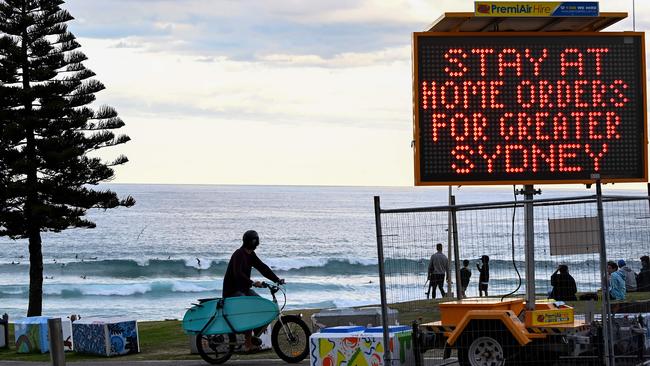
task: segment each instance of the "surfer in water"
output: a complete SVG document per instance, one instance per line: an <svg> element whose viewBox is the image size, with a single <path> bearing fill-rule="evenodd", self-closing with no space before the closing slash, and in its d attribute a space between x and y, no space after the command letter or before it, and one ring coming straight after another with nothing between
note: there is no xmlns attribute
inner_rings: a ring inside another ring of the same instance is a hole
<svg viewBox="0 0 650 366"><path fill-rule="evenodd" d="M272 270L257 257L255 250L259 244L259 237L257 232L253 230L249 230L244 233L242 246L233 253L229 262L223 282L223 298L245 296L260 296L251 287L262 287L262 282L251 280L251 271L253 267L260 272L263 276L275 283L283 284L285 280L279 278ZM245 333L245 337L244 352L251 352L259 351L261 342L259 338L255 337L255 344L253 344L253 336L251 331Z"/></svg>

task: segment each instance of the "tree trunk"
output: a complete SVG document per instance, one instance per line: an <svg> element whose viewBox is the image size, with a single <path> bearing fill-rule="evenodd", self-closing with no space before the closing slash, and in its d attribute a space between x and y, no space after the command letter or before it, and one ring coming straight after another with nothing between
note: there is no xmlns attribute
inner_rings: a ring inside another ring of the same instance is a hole
<svg viewBox="0 0 650 366"><path fill-rule="evenodd" d="M40 221L35 211L38 206L38 184L36 143L32 111L33 97L30 92L31 67L29 61L28 44L31 43L26 25L22 31L21 49L22 53L22 73L24 118L23 122L26 141L25 150L27 167L26 172L26 187L27 193L24 211L29 241L30 263L30 278L29 301L27 316L38 316L42 315L43 273L42 245L40 233ZM23 2L22 11L23 18L27 17L28 12L25 1Z"/></svg>
<svg viewBox="0 0 650 366"><path fill-rule="evenodd" d="M29 302L27 316L42 316L43 281L43 261L41 241L40 231L37 228L36 230L30 229L29 240L30 264L30 275Z"/></svg>

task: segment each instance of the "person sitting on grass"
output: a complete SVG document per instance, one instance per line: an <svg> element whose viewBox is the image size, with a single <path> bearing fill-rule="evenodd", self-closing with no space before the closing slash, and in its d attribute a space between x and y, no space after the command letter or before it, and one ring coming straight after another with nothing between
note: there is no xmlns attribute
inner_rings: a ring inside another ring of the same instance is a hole
<svg viewBox="0 0 650 366"><path fill-rule="evenodd" d="M621 259L618 261L619 271L624 275L626 286L626 292L633 292L637 291L637 287L636 274L631 268L627 266L625 260Z"/></svg>
<svg viewBox="0 0 650 366"><path fill-rule="evenodd" d="M618 269L618 264L610 260L607 264L607 271L609 275L609 293L610 299L615 300L625 300L626 292L625 281L624 276Z"/></svg>
<svg viewBox="0 0 650 366"><path fill-rule="evenodd" d="M553 287L549 297L555 300L562 301L575 301L577 300L576 296L577 288L574 278L569 274L567 265L561 263L551 277L551 284Z"/></svg>
<svg viewBox="0 0 650 366"><path fill-rule="evenodd" d="M229 262L223 282L223 298L247 296L260 296L251 287L262 288L262 282L251 280L251 271L253 267L260 272L263 276L275 283L284 284L284 279L280 279L272 270L257 257L255 250L259 244L259 237L257 232L253 230L249 230L244 233L242 246L233 253ZM252 331L248 331L244 333L245 337L244 351L248 353L259 351L261 342L259 338L253 336ZM252 344L254 339L256 344Z"/></svg>
<svg viewBox="0 0 650 366"><path fill-rule="evenodd" d="M645 255L640 258L642 267L637 276L637 291L642 292L646 292L650 291L650 256Z"/></svg>

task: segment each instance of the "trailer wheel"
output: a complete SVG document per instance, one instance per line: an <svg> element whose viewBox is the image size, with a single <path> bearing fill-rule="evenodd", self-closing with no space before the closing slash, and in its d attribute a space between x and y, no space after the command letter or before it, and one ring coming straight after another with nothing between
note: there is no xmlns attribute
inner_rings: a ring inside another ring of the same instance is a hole
<svg viewBox="0 0 650 366"><path fill-rule="evenodd" d="M457 342L456 349L458 353L458 363L462 366L504 366L512 351L513 341L512 337L500 321L491 322L481 322L465 329Z"/></svg>
<svg viewBox="0 0 650 366"><path fill-rule="evenodd" d="M507 348L499 337L487 336L480 336L473 339L466 339L469 338L464 336L457 348L458 354L458 361L461 366L501 366L505 364Z"/></svg>

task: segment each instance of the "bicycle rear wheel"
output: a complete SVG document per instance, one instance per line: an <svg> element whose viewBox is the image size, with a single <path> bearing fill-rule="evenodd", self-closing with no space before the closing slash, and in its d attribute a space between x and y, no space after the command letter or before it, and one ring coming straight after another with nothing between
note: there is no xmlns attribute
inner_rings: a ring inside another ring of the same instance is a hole
<svg viewBox="0 0 650 366"><path fill-rule="evenodd" d="M273 349L280 358L289 363L296 363L301 361L307 357L309 350L309 338L311 333L308 327L300 317L291 315L284 316L274 324L271 336Z"/></svg>
<svg viewBox="0 0 650 366"><path fill-rule="evenodd" d="M232 332L227 334L209 335L197 334L196 339L196 346L200 356L205 361L211 364L221 364L229 360L234 351L236 343L236 336Z"/></svg>

